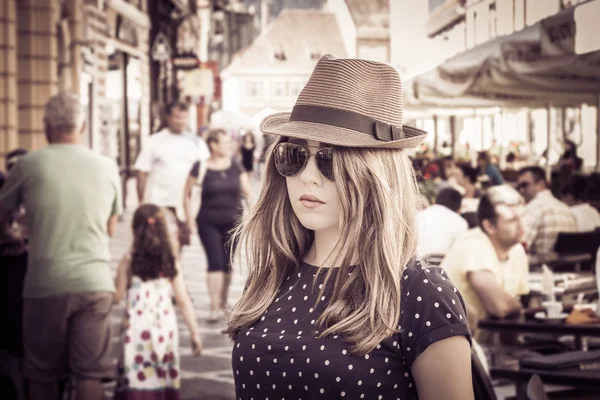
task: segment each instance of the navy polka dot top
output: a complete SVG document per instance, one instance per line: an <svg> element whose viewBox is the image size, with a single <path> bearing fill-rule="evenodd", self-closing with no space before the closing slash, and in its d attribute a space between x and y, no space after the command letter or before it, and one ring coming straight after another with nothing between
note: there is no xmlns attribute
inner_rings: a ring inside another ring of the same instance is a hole
<svg viewBox="0 0 600 400"><path fill-rule="evenodd" d="M419 399L411 372L412 363L431 344L450 337L460 335L470 338L464 304L462 298L441 268L421 265L419 260L413 259L403 273L402 310L398 327L400 331L381 343L371 352L363 356L350 355L349 346L338 336L332 336L322 339L316 339L316 321L327 302L327 292L315 308L315 298L326 273L321 273L313 292L313 281L316 277L318 268L305 263L286 280L276 299L262 317L251 326L240 331L234 344L232 360L237 399L244 400L372 399L397 400Z"/></svg>

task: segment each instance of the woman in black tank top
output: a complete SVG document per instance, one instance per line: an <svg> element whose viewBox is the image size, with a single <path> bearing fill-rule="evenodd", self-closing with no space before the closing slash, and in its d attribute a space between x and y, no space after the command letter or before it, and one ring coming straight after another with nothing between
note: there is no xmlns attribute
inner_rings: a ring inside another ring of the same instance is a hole
<svg viewBox="0 0 600 400"><path fill-rule="evenodd" d="M188 227L192 228L192 219L189 200L192 188L196 183L202 187L201 205L195 219L199 236L207 257L208 267L208 290L211 304L209 322L217 322L219 318L227 313L228 307L227 301L229 288L231 280L230 248L231 231L243 214L242 197L248 198L250 194L250 186L248 178L242 166L234 160L232 156L234 144L230 136L223 130L211 130L206 140L211 152L211 156L207 161L205 166L201 166L199 162L195 163L187 180L184 199L184 206Z"/></svg>

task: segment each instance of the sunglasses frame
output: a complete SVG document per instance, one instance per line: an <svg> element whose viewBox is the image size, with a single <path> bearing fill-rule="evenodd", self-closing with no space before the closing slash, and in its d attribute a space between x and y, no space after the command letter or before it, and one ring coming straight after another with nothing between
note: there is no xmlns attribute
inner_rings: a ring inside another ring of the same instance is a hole
<svg viewBox="0 0 600 400"><path fill-rule="evenodd" d="M280 175L287 177L292 177L297 175L303 171L306 167L311 157L315 156L315 161L320 174L329 180L334 181L333 170L333 164L331 167L331 176L326 172L324 173L320 164L319 163L318 158L319 153L323 154L322 151L326 150L330 150L333 159L334 149L333 147L319 147L319 150L312 154L309 150L312 146L304 145L296 143L284 142L280 142L274 149L274 159L275 166ZM285 174L277 167L277 163L275 157L277 157L277 152L280 147L285 147L288 146L295 146L302 149L306 153L306 157L303 164L298 170L298 171L290 175Z"/></svg>

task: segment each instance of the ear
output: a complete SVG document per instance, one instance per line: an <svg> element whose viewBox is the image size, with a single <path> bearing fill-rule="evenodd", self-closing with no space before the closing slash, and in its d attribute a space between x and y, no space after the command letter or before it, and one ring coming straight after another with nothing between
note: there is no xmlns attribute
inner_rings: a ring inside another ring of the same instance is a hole
<svg viewBox="0 0 600 400"><path fill-rule="evenodd" d="M483 228L485 233L490 234L494 234L496 230L496 229L494 225L489 219L485 219L484 221L483 219L482 226Z"/></svg>

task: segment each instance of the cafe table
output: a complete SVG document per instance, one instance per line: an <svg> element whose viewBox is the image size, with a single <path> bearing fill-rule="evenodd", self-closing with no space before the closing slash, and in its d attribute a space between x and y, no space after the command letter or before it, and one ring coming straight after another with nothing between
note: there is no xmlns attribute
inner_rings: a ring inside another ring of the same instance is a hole
<svg viewBox="0 0 600 400"><path fill-rule="evenodd" d="M536 320L526 314L515 318L499 319L488 319L479 321L478 326L479 329L495 332L503 332L541 334L559 336L571 335L575 337L575 347L580 350L584 348L583 338L588 337L600 337L600 323L584 324L567 324L564 322L556 323L544 322Z"/></svg>

